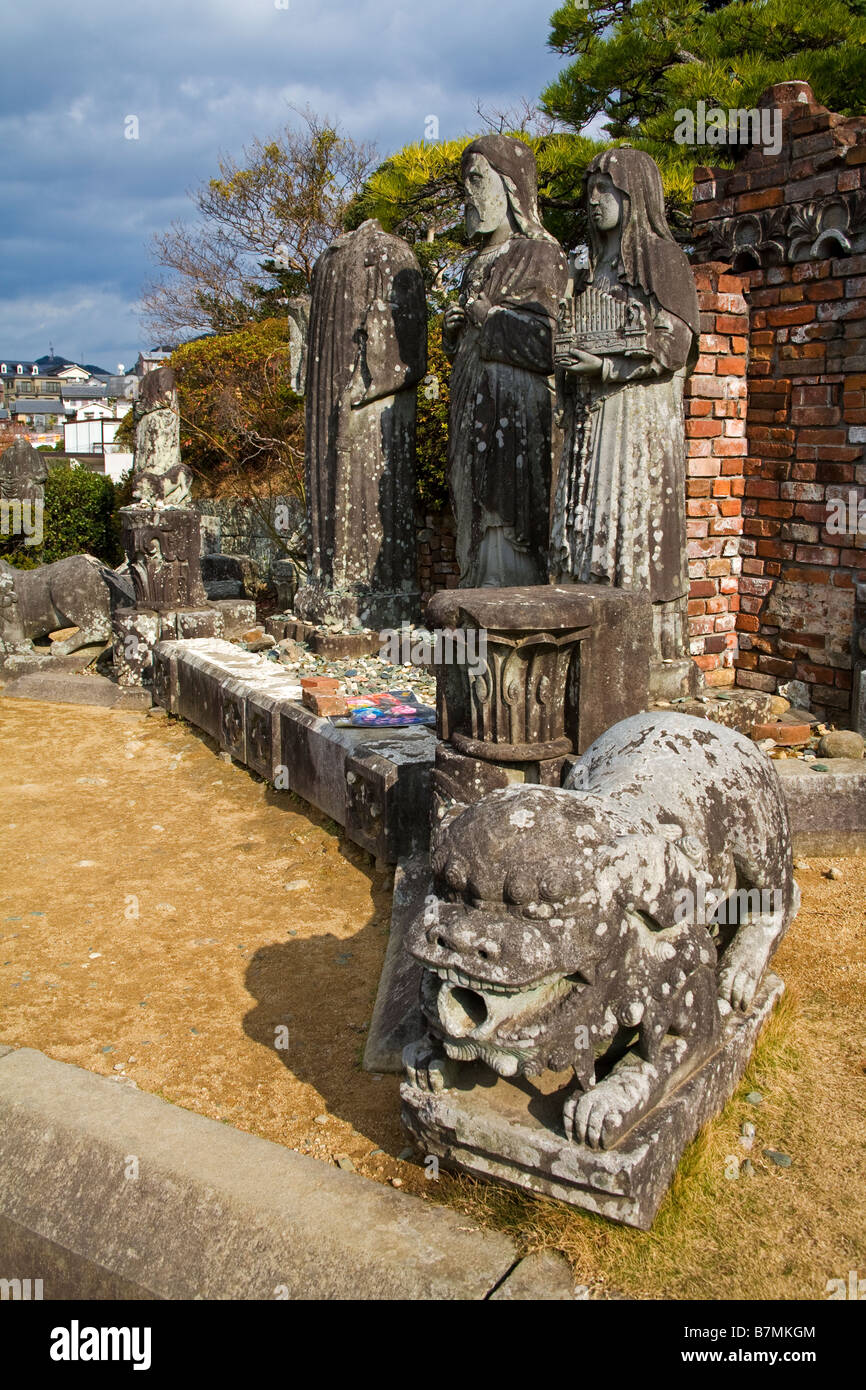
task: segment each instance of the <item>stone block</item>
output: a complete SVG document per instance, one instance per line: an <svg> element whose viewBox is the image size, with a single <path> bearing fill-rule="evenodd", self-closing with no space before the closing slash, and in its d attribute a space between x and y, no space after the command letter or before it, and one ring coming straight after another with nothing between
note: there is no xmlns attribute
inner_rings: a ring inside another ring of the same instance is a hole
<svg viewBox="0 0 866 1390"><path fill-rule="evenodd" d="M214 601L213 606L223 614L223 632L225 637L234 637L255 624L256 620L255 602L248 599L219 599Z"/></svg>
<svg viewBox="0 0 866 1390"><path fill-rule="evenodd" d="M866 766L863 759L834 758L823 762L820 758L807 763L799 759L773 760L773 766L780 780L787 806L795 852L802 855L866 854ZM827 770L816 769L816 762Z"/></svg>
<svg viewBox="0 0 866 1390"><path fill-rule="evenodd" d="M297 591L299 574L298 567L294 561L287 558L273 560L271 564L271 577L277 592L277 599L281 608L287 610L291 608Z"/></svg>
<svg viewBox="0 0 866 1390"><path fill-rule="evenodd" d="M377 857L392 863L414 849L425 848L429 842L429 826L431 787L430 778L435 742L426 730L411 726L402 730L380 730L375 742L361 742L346 761L346 830L350 837Z"/></svg>
<svg viewBox="0 0 866 1390"><path fill-rule="evenodd" d="M158 643L153 652L153 697L155 704L175 715L179 714L177 661L177 648L175 643L168 641Z"/></svg>
<svg viewBox="0 0 866 1390"><path fill-rule="evenodd" d="M378 632L362 633L339 633L330 631L326 628L313 628L305 639L313 652L327 658L337 660L341 659L352 660L377 655L381 645Z"/></svg>
<svg viewBox="0 0 866 1390"><path fill-rule="evenodd" d="M371 1072L401 1073L402 1069L402 1050L424 1032L419 1000L421 968L404 949L405 933L410 924L423 909L425 897L432 891L432 877L428 854L421 852L400 859L395 872L390 929L387 947L363 1059L364 1069Z"/></svg>
<svg viewBox="0 0 866 1390"><path fill-rule="evenodd" d="M392 1300L432 1301L488 1298L519 1263L512 1241L500 1233L467 1230L463 1216L202 1116L115 1081L21 1048L3 1059L0 1068L0 1242L7 1273L43 1280L45 1300ZM137 1158L137 1176L127 1178L130 1154Z"/></svg>
<svg viewBox="0 0 866 1390"><path fill-rule="evenodd" d="M247 592L246 584L252 575L252 562L248 556L210 553L202 555L201 566L202 580L209 599L225 598L236 599L246 598Z"/></svg>
<svg viewBox="0 0 866 1390"><path fill-rule="evenodd" d="M249 687L243 680L233 679L222 679L220 683L220 717L219 740L221 749L230 753L233 758L246 765L248 761L247 738L247 702Z"/></svg>
<svg viewBox="0 0 866 1390"><path fill-rule="evenodd" d="M204 608L179 610L173 615L176 637L181 640L187 640L212 637L217 639L223 635L224 627L224 617L221 609L210 606Z"/></svg>
<svg viewBox="0 0 866 1390"><path fill-rule="evenodd" d="M96 675L83 675L67 672L38 671L19 676L4 687L1 694L4 699L26 699L46 703L89 705L105 708L136 710L145 710L151 707L152 698L149 690L143 687L123 687L104 677Z"/></svg>
<svg viewBox="0 0 866 1390"><path fill-rule="evenodd" d="M281 763L286 767L290 789L306 799L340 825L346 824L346 760L354 751L356 740L352 738L353 730L339 729L305 709L294 707L281 710Z"/></svg>
<svg viewBox="0 0 866 1390"><path fill-rule="evenodd" d="M284 677L282 683L278 681L271 682L263 689L251 689L246 698L246 760L249 767L271 784L276 783L281 762L280 733L280 721L283 708L296 697L290 694L296 683Z"/></svg>
<svg viewBox="0 0 866 1390"><path fill-rule="evenodd" d="M153 610L133 608L117 608L112 617L113 654L115 675L120 686L139 687L151 684L153 675L153 651L160 639L162 627L160 615Z"/></svg>

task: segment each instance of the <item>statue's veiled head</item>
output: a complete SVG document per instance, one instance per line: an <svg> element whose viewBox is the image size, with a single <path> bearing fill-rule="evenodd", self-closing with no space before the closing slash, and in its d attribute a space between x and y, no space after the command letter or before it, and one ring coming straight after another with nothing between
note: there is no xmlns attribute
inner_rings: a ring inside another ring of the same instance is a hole
<svg viewBox="0 0 866 1390"><path fill-rule="evenodd" d="M476 153L467 162L463 179L465 198L466 231L469 237L493 233L509 220L509 200L503 179L483 155Z"/></svg>
<svg viewBox="0 0 866 1390"><path fill-rule="evenodd" d="M609 234L621 225L628 202L627 195L615 185L609 175L603 172L597 172L590 175L587 181L587 198L589 218L597 232Z"/></svg>
<svg viewBox="0 0 866 1390"><path fill-rule="evenodd" d="M498 229L507 218L516 233L536 240L552 240L541 223L537 203L537 173L535 157L531 148L523 141L511 136L490 134L474 140L464 150L461 162L461 176L466 194L467 228L469 235ZM487 225L496 215L499 219L491 226Z"/></svg>

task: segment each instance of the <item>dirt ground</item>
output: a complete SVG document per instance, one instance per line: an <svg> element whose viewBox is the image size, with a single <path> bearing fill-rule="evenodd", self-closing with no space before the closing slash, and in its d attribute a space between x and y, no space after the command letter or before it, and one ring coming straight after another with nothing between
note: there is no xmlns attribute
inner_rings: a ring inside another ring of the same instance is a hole
<svg viewBox="0 0 866 1390"><path fill-rule="evenodd" d="M367 1074L359 1067L387 938L391 880L319 813L226 762L193 729L162 717L0 699L2 883L0 887L0 1043L37 1048L50 1056L120 1078L190 1109L327 1161L348 1157L359 1173L456 1206L475 1222L504 1226L527 1248L561 1248L593 1292L681 1298L823 1298L826 1280L866 1268L866 858L833 861L843 877L827 879L831 861L810 860L798 873L804 904L775 961L789 989L737 1096L695 1143L651 1234L622 1230L567 1208L462 1178L426 1183L417 1161L400 1160L408 1145L399 1125L398 1077ZM731 1157L752 1160L755 1175L730 1181ZM748 1155L740 1142L740 1126L749 1120L758 1131ZM790 1155L791 1167L779 1167L764 1157L764 1147ZM758 1087L759 1107L744 1098Z"/></svg>
<svg viewBox="0 0 866 1390"><path fill-rule="evenodd" d="M418 1170L393 1158L408 1146L398 1120L398 1078L364 1073L360 1063L389 928L391 874L376 874L371 857L345 840L331 822L287 793L276 793L217 755L193 729L163 718L93 708L0 701L2 888L0 892L0 1042L28 1047L106 1075L122 1075L172 1102L323 1159L346 1155L363 1174L424 1186Z"/></svg>

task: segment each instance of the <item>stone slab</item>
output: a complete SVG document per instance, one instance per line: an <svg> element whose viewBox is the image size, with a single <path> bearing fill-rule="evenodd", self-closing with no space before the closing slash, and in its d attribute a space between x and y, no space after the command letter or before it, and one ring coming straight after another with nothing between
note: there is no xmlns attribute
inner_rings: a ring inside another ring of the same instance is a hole
<svg viewBox="0 0 866 1390"><path fill-rule="evenodd" d="M866 854L866 766L863 759L816 759L812 762L790 759L773 760L786 798L795 852L802 855ZM828 771L815 770L816 763Z"/></svg>
<svg viewBox="0 0 866 1390"><path fill-rule="evenodd" d="M729 693L710 690L697 697L677 700L671 707L675 712L709 720L735 729L749 736L754 724L769 721L772 717L772 703L775 697L762 692L733 689ZM649 709L665 708L656 701L650 704Z"/></svg>
<svg viewBox="0 0 866 1390"><path fill-rule="evenodd" d="M575 1298L575 1281L573 1273L564 1256L548 1250L534 1253L524 1258L490 1296L490 1301L569 1301Z"/></svg>
<svg viewBox="0 0 866 1390"><path fill-rule="evenodd" d="M501 1233L468 1232L460 1215L175 1106L130 1086L22 1048L4 1057L0 1072L0 1243L7 1272L43 1279L45 1299L396 1299L405 1300L484 1299L499 1287L518 1263L513 1243Z"/></svg>
<svg viewBox="0 0 866 1390"><path fill-rule="evenodd" d="M402 1048L422 1035L424 1029L419 999L422 968L404 949L405 933L409 925L423 909L424 899L432 889L432 877L428 853L419 853L399 860L395 873L389 938L363 1059L364 1070L375 1072L402 1072Z"/></svg>
<svg viewBox="0 0 866 1390"><path fill-rule="evenodd" d="M546 1091L525 1080L512 1081L497 1077L480 1063L465 1064L455 1086L435 1094L402 1083L402 1121L424 1153L438 1156L444 1165L567 1202L617 1222L649 1230L685 1149L703 1125L721 1110L745 1071L759 1032L783 991L782 981L768 973L748 1014L730 1013L725 1021L720 1048L609 1150L597 1150L566 1140L562 1124L563 1090Z"/></svg>
<svg viewBox="0 0 866 1390"><path fill-rule="evenodd" d="M145 710L153 704L150 691L140 687L122 687L103 676L39 671L17 677L3 688L2 698L32 700L48 703L75 704L129 710Z"/></svg>

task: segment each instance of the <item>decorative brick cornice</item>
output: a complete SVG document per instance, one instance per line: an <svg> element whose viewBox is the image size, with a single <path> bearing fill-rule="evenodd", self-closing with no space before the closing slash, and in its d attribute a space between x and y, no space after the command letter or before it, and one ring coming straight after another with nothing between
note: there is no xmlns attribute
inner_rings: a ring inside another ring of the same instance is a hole
<svg viewBox="0 0 866 1390"><path fill-rule="evenodd" d="M707 222L701 230L696 249L697 260L725 260L737 271L823 259L840 258L866 251L866 191L855 190L826 199L814 200L734 215Z"/></svg>

